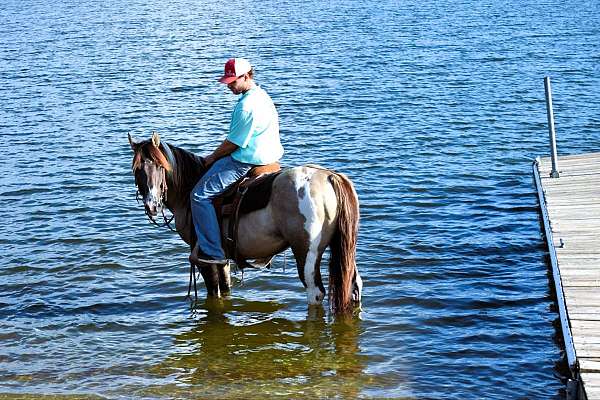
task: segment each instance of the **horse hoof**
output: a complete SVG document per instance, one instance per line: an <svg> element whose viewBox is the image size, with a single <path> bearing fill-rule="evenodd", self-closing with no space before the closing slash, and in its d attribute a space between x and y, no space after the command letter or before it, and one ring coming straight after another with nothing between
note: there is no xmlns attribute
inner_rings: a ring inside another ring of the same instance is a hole
<svg viewBox="0 0 600 400"><path fill-rule="evenodd" d="M308 290L307 293L307 301L309 305L321 305L323 301L325 294L321 292L317 287L316 290Z"/></svg>

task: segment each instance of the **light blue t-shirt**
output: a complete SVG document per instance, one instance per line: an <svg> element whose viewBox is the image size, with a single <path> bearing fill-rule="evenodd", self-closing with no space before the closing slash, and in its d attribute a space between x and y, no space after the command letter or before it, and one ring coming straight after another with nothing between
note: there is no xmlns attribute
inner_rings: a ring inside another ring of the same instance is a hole
<svg viewBox="0 0 600 400"><path fill-rule="evenodd" d="M278 161L282 156L284 151L280 141L278 115L275 107L270 97L262 88L255 86L241 96L233 111L227 140L240 147L230 155L236 160L245 163L257 165L264 165Z"/></svg>

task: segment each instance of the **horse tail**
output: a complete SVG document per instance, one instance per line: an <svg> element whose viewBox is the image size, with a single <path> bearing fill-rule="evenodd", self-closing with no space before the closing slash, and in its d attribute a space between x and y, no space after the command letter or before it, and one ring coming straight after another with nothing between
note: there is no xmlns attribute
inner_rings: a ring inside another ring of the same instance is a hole
<svg viewBox="0 0 600 400"><path fill-rule="evenodd" d="M329 299L331 307L334 313L343 313L351 311L351 293L353 280L356 267L356 248L359 218L359 203L357 194L352 183L343 173L333 173L329 178L337 198L337 224L335 232L330 243L329 284Z"/></svg>

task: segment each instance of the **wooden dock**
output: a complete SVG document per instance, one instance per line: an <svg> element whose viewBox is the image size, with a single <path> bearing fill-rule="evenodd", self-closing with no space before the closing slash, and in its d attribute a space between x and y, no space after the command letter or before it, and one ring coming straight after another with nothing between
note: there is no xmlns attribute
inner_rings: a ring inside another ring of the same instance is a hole
<svg viewBox="0 0 600 400"><path fill-rule="evenodd" d="M573 380L567 389L568 397L580 399L600 399L600 152L581 155L562 156L557 159L558 178L550 178L552 164L550 157L536 159L533 168L543 220L545 234L550 255L567 359L573 375Z"/></svg>

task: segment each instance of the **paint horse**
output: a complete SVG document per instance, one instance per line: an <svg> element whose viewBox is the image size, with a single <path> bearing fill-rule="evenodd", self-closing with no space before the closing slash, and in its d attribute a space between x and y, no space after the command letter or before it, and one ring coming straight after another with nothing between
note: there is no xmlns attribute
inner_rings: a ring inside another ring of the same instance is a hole
<svg viewBox="0 0 600 400"><path fill-rule="evenodd" d="M321 305L326 292L321 277L320 264L324 252L328 246L330 250L329 279L329 301L331 310L335 313L345 313L360 305L362 282L355 260L359 215L359 204L357 195L352 183L345 175L316 166L307 165L283 170L273 181L271 195L266 207L240 216L236 238L238 252L246 259L266 259L290 247L296 260L299 277L306 289L308 305ZM160 141L158 134L154 133L150 140L137 141L128 136L134 153L132 167L138 191L142 198L146 213L151 219L166 208L170 210L175 220L175 229L183 240L192 248L196 240L191 218L190 195L195 184L206 171L202 158L175 146ZM206 265L199 268L206 284L208 295L218 296L230 289L229 266Z"/></svg>

